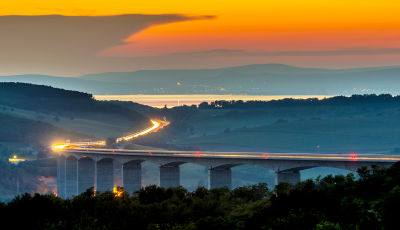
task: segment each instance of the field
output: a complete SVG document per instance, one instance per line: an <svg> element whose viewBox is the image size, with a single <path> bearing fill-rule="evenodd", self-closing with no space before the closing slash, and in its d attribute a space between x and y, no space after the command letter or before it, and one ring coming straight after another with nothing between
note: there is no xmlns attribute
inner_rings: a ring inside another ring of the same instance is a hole
<svg viewBox="0 0 400 230"><path fill-rule="evenodd" d="M251 127L264 125L273 123L278 119L276 116L266 115L256 115L251 117L251 119L244 119L241 117L231 117L223 116L233 110L217 110L205 109L203 110L199 110L189 119L186 122L190 124L194 127L195 131L200 134L204 134L211 135L221 132L228 128L233 129L246 127L250 128ZM213 114L218 116L209 116Z"/></svg>
<svg viewBox="0 0 400 230"><path fill-rule="evenodd" d="M397 117L375 117L373 118L363 118L341 119L319 120L296 121L280 124L273 124L261 127L241 129L232 132L186 139L177 143L187 145L210 144L217 144L243 146L248 147L277 148L316 152L318 144L321 151L376 151L392 149L400 146L399 142L400 130L400 119Z"/></svg>
<svg viewBox="0 0 400 230"><path fill-rule="evenodd" d="M98 137L115 136L119 136L128 129L127 124L132 123L123 117L119 117L115 115L101 114L91 113L82 113L79 118L74 117L73 121L68 117L57 116L60 120L58 121L53 120L56 116L52 115L48 115L20 109L13 108L15 109L12 112L10 107L0 105L0 109L4 108L8 109L6 111L0 110L2 113L14 116L23 117L30 119L43 121L65 129L73 130L81 133L90 135L94 135Z"/></svg>
<svg viewBox="0 0 400 230"><path fill-rule="evenodd" d="M271 124L282 118L287 121L304 120L309 120L314 118L329 119L341 119L356 118L375 117L378 113L387 116L394 116L398 114L399 105L393 105L385 107L380 107L375 105L367 106L320 106L288 107L278 107L248 110L214 109L198 109L195 114L185 121L193 126L198 134L202 134L211 135L223 132L224 130L228 128L232 130L245 127L250 128L258 127Z"/></svg>
<svg viewBox="0 0 400 230"><path fill-rule="evenodd" d="M389 105L340 106L300 107L284 108L277 108L258 110L252 112L237 110L236 116L229 116L233 110L212 109L208 110L200 110L186 122L194 126L198 136L177 141L176 144L197 146L206 150L220 146L236 146L246 148L260 149L264 151L273 151L281 149L287 151L302 151L317 152L317 145L321 152L345 152L354 151L371 152L388 151L400 146L399 141L400 132L399 105ZM218 115L214 117L210 117L211 112ZM222 132L229 127L230 132ZM208 134L203 137L203 133ZM277 122L280 118L281 123Z"/></svg>

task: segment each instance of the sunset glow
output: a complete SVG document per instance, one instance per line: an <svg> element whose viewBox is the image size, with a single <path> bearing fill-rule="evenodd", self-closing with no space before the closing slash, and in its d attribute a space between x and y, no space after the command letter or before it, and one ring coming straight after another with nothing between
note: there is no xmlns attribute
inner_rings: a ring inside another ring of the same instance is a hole
<svg viewBox="0 0 400 230"><path fill-rule="evenodd" d="M198 1L176 1L168 2L162 1L144 2L117 0L110 4L101 1L95 3L89 0L77 1L52 1L44 0L34 1L22 0L7 2L0 10L0 15L48 15L83 16L105 16L129 14L147 14L151 15L176 14L188 16L192 19L152 26L137 33L133 32L123 40L121 45L106 47L95 54L104 57L146 57L170 55L178 55L191 58L213 59L222 65L227 65L227 59L236 63L258 63L275 61L303 65L308 62L299 60L307 56L312 61L321 60L320 54L301 53L297 55L276 53L287 51L348 51L343 54L339 52L324 56L322 61L331 62L323 64L335 67L344 65L343 56L350 57L349 60L363 58L365 63L369 63L374 60L391 64L400 59L400 51L385 50L376 53L362 54L353 51L361 49L371 50L400 48L398 41L400 34L400 18L397 14L400 10L400 2L395 0L373 1L317 1L313 0L299 1L292 0L286 1L266 1L252 0L245 3L241 1L214 1L208 0ZM219 49L219 53L195 53ZM370 59L365 62L365 55Z"/></svg>

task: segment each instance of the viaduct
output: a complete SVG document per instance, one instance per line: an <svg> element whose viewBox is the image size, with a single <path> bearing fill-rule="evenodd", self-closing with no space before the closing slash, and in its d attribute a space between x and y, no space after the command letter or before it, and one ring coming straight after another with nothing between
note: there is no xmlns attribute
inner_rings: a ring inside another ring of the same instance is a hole
<svg viewBox="0 0 400 230"><path fill-rule="evenodd" d="M80 194L90 187L94 187L96 191L113 191L113 161L116 160L122 163L122 186L127 192L131 193L141 188L141 163L145 161L151 162L159 166L159 186L166 188L180 186L180 165L187 163L198 164L208 168L208 188L227 186L231 189L231 167L248 164L266 168L275 171L275 184L284 181L295 183L300 181L300 171L306 169L317 167L330 167L348 170L354 172L362 166L368 166L375 164L384 167L388 167L400 160L400 156L388 155L372 155L316 154L298 154L264 153L222 152L199 152L165 151L127 150L94 149L90 148L85 149L74 148L70 149L55 150L58 156L57 169L57 180L58 196L65 198Z"/></svg>

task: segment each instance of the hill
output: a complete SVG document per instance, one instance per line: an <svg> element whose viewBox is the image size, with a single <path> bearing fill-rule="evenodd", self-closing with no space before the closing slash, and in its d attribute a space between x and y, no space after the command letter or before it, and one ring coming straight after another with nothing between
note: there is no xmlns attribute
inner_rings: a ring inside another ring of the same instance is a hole
<svg viewBox="0 0 400 230"><path fill-rule="evenodd" d="M34 111L32 111L14 108L8 106L0 105L0 112L12 116L19 117L45 122L61 128L72 130L85 134L94 135L98 137L119 136L128 129L127 124L132 123L127 119L122 118L110 123L116 123L112 124L108 123L116 116L114 115L104 115L100 121L93 120L96 115L99 119L99 114L93 113L86 113L87 116L86 119L73 117L74 118L61 116L54 114L53 115L41 113ZM92 114L92 116L88 115Z"/></svg>
<svg viewBox="0 0 400 230"><path fill-rule="evenodd" d="M375 151L390 150L399 146L398 137L400 134L400 120L396 117L372 117L370 118L360 118L309 120L287 122L268 125L260 127L250 128L239 128L235 130L219 134L185 139L178 142L179 144L200 146L205 145L224 145L248 147L263 149L273 151L279 149L293 151L297 150L302 151L316 152L319 145L322 152L333 151L339 152L344 151Z"/></svg>
<svg viewBox="0 0 400 230"><path fill-rule="evenodd" d="M377 152L381 151L389 152L398 146L396 136L400 135L400 123L398 119L400 115L400 97L387 94L377 95L371 94L369 95L354 95L350 97L338 96L321 100L315 99L290 99L274 100L266 102L260 101L217 101L210 103L204 102L200 104L198 108L192 108L185 119L186 124L193 128L190 138L176 140L175 144L187 145L205 150L232 151L307 151L316 152L319 144L321 152L343 152L356 151ZM171 110L184 111L183 107L177 107Z"/></svg>
<svg viewBox="0 0 400 230"><path fill-rule="evenodd" d="M0 76L0 81L7 82L23 82L35 84L44 84L56 87L87 92L91 94L102 95L110 94L117 95L142 94L235 94L262 95L350 95L354 93L363 93L368 92L400 94L399 87L400 66L362 68L348 69L329 69L303 68L277 64L264 64L262 65L253 65L216 69L184 70L143 70L132 72L103 73L86 75L77 78L57 77L53 76L33 75Z"/></svg>
<svg viewBox="0 0 400 230"><path fill-rule="evenodd" d="M394 67L378 67L364 68L342 69L329 69L307 68L303 68L280 64L257 64L253 65L249 65L216 69L179 70L143 70L132 72L111 72L105 73L84 75L78 78L95 81L114 82L162 82L193 79L199 79L203 80L208 78L217 76L224 73L232 72L236 72L244 74L257 74L266 73L273 74L294 75L317 74L351 73L352 72L363 72L373 70L378 70L390 68L396 68Z"/></svg>
<svg viewBox="0 0 400 230"><path fill-rule="evenodd" d="M144 114L154 110L158 110L158 108L154 108L150 106L144 105L130 101L124 101L110 100L112 101L107 101L109 102L116 105L123 107L125 107Z"/></svg>
<svg viewBox="0 0 400 230"><path fill-rule="evenodd" d="M147 118L138 112L107 102L95 100L91 94L74 91L55 88L48 86L27 84L25 83L0 83L0 104L15 108L17 108L32 111L49 115L78 118L88 119L117 125L123 123L129 127L137 123L148 122Z"/></svg>
<svg viewBox="0 0 400 230"><path fill-rule="evenodd" d="M151 87L150 83L140 85L119 83L117 82L112 82L111 78L109 82L103 82L88 80L72 77L62 77L43 75L20 75L4 76L0 76L0 82L19 82L39 85L43 85L70 90L82 92L87 92L91 94L119 94L116 92L126 92L123 94L128 94L135 93L139 91L145 87Z"/></svg>
<svg viewBox="0 0 400 230"><path fill-rule="evenodd" d="M55 126L44 122L32 120L24 118L15 117L7 115L0 113L0 142L22 142L28 144L34 144L43 148L48 147L53 143L60 142L64 143L66 139L70 139L72 141L79 141L79 139L89 139L87 138L95 139L94 136L82 134L77 132L64 129Z"/></svg>

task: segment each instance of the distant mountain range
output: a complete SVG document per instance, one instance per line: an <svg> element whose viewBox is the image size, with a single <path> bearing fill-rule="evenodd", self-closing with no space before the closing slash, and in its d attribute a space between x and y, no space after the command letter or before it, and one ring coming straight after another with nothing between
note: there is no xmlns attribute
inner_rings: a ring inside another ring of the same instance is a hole
<svg viewBox="0 0 400 230"><path fill-rule="evenodd" d="M118 95L141 94L237 94L260 95L343 95L371 93L385 93L400 94L400 66L342 69L330 69L302 68L279 64L262 64L216 69L184 70L143 70L132 72L115 72L85 75L74 78L39 75L26 75L0 76L0 82L23 82L44 85L49 85L55 87L91 93L97 95L103 95L107 94Z"/></svg>

